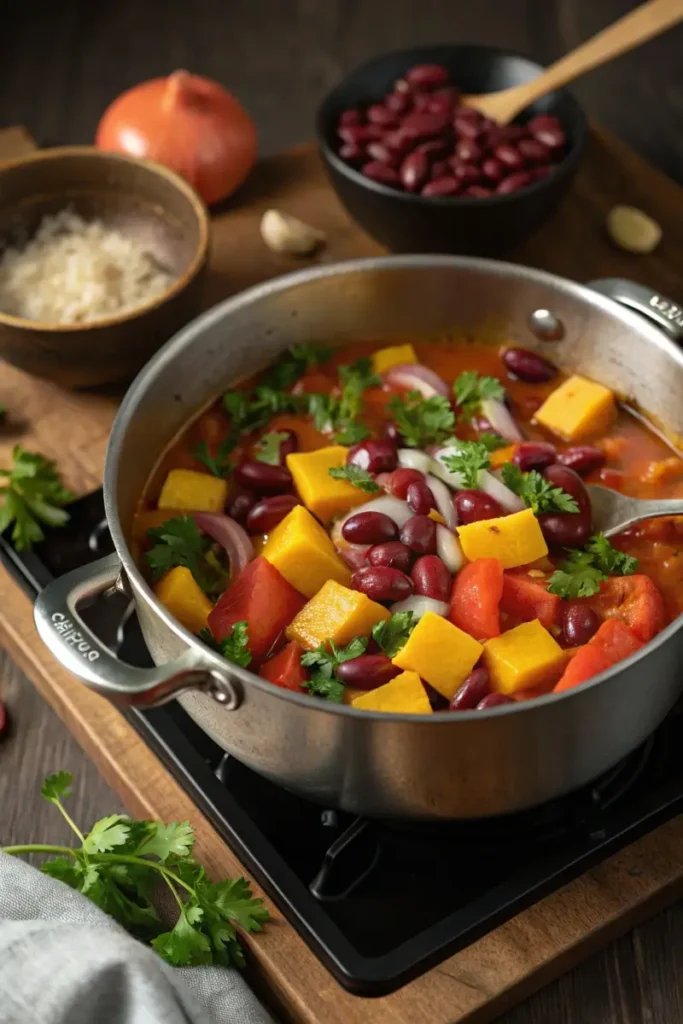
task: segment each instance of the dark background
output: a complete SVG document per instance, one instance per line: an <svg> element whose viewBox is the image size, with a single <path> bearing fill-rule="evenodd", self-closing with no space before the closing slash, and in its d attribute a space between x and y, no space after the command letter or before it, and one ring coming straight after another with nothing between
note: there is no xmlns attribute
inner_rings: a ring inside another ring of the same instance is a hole
<svg viewBox="0 0 683 1024"><path fill-rule="evenodd" d="M0 126L21 123L41 142L91 143L99 116L114 96L137 82L180 67L221 80L244 103L258 123L264 154L311 138L315 106L345 72L368 57L393 48L433 42L483 42L522 52L542 63L549 63L636 5L624 0L164 0L0 0ZM683 907L675 906L594 957L500 1020L504 1024L675 1024L683 1020ZM62 768L75 771L73 815L84 822L119 809L119 803L60 723L0 650L0 694L13 712L14 735L0 747L0 842L69 841L66 826L37 795L44 774ZM575 91L593 115L683 185L683 26L577 83ZM683 299L683 273L680 292L672 298Z"/></svg>

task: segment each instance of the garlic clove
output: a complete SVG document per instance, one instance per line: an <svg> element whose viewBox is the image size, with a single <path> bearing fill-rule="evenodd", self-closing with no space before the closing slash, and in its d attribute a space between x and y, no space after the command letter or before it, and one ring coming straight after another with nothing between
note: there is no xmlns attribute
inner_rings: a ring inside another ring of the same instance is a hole
<svg viewBox="0 0 683 1024"><path fill-rule="evenodd" d="M299 255L306 255L312 252L327 239L325 234L295 217L274 209L269 209L263 214L260 224L260 231L264 242L272 251Z"/></svg>
<svg viewBox="0 0 683 1024"><path fill-rule="evenodd" d="M611 209L607 217L606 225L609 236L616 245L629 252L639 254L647 254L653 252L662 237L662 231L660 225L641 210L631 206L617 205Z"/></svg>

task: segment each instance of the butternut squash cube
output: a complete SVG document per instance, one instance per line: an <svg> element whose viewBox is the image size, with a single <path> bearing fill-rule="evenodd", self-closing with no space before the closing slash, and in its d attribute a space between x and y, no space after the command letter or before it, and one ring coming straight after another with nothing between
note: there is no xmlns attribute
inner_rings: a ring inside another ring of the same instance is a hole
<svg viewBox="0 0 683 1024"><path fill-rule="evenodd" d="M214 606L197 584L189 569L183 566L178 566L166 573L154 588L156 596L172 615L189 631L196 634L206 627L208 616Z"/></svg>
<svg viewBox="0 0 683 1024"><path fill-rule="evenodd" d="M394 664L402 669L416 672L449 701L482 655L483 647L479 642L444 618L428 611L420 620L405 645L392 659Z"/></svg>
<svg viewBox="0 0 683 1024"><path fill-rule="evenodd" d="M419 362L416 353L412 344L404 344L402 345L392 346L381 349L374 353L373 357L373 368L375 373L382 374L388 370L393 366L403 364L413 364Z"/></svg>
<svg viewBox="0 0 683 1024"><path fill-rule="evenodd" d="M553 685L559 679L569 655L558 644L549 632L536 619L524 623L486 642L484 649L484 660L489 672L493 689L504 694L510 694L529 689L535 689Z"/></svg>
<svg viewBox="0 0 683 1024"><path fill-rule="evenodd" d="M173 469L169 473L164 483L158 502L158 508L208 512L222 512L228 495L228 481L212 475L187 469Z"/></svg>
<svg viewBox="0 0 683 1024"><path fill-rule="evenodd" d="M548 554L548 548L537 519L531 509L526 509L519 512L504 516L472 523L457 528L458 537L464 554L470 562L485 557L498 559L506 570L531 563Z"/></svg>
<svg viewBox="0 0 683 1024"><path fill-rule="evenodd" d="M311 514L301 506L295 506L270 534L261 554L288 580L293 587L306 597L312 598L330 578L341 584L349 584L351 576L350 571L337 554L333 544L326 532Z"/></svg>
<svg viewBox="0 0 683 1024"><path fill-rule="evenodd" d="M573 375L552 392L536 413L535 418L542 426L568 441L576 441L604 432L609 425L616 411L614 395L607 387L577 375Z"/></svg>
<svg viewBox="0 0 683 1024"><path fill-rule="evenodd" d="M312 650L330 639L338 646L344 646L356 637L369 635L374 625L390 618L390 613L382 606L358 591L349 589L330 578L301 610L286 629L286 635L289 640L297 640L305 649Z"/></svg>
<svg viewBox="0 0 683 1024"><path fill-rule="evenodd" d="M410 671L405 671L383 685L355 697L351 701L351 706L369 711L404 713L432 714L432 709L426 692L418 673Z"/></svg>
<svg viewBox="0 0 683 1024"><path fill-rule="evenodd" d="M345 465L348 448L341 446L333 446L309 452L292 453L287 456L287 467L292 475L297 490L305 506L324 523L328 523L332 518L368 501L368 495L345 480L337 480L329 475L329 469Z"/></svg>

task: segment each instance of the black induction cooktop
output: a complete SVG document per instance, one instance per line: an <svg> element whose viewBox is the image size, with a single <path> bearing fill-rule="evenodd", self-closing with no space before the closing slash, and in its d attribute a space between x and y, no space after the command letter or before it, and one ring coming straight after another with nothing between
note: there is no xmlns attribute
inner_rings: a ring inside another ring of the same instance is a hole
<svg viewBox="0 0 683 1024"><path fill-rule="evenodd" d="M195 725L176 701L155 711L127 711L129 720L223 837L338 981L350 991L368 996L390 992L493 929L507 919L683 809L683 711L676 708L647 744L589 787L538 809L486 821L427 824L367 820L315 805L260 777L224 752ZM71 518L66 527L51 532L32 554L17 554L6 536L0 538L0 558L33 598L54 576L113 551L104 518L101 492L96 492L69 505ZM151 665L134 612L121 594L99 600L83 614L102 639L130 664Z"/></svg>

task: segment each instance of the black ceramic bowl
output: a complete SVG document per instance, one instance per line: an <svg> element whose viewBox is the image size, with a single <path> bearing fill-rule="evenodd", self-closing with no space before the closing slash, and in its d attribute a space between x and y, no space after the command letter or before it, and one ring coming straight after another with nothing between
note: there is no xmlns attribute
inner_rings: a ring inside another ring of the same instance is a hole
<svg viewBox="0 0 683 1024"><path fill-rule="evenodd" d="M347 76L327 97L318 112L317 127L320 151L334 187L350 215L379 242L395 252L437 252L497 256L506 254L541 225L553 212L570 185L587 137L587 119L575 98L565 90L554 91L525 110L518 120L523 122L538 114L557 115L565 130L568 145L562 162L546 177L517 192L485 198L432 198L404 192L370 180L338 156L337 120L344 109L379 101L391 90L393 82L415 64L441 64L450 71L453 83L469 94L497 91L533 79L544 69L525 58L492 47L466 44L427 46L398 51L375 58Z"/></svg>

